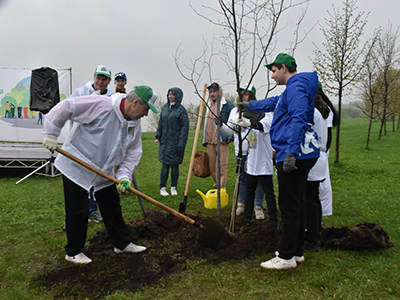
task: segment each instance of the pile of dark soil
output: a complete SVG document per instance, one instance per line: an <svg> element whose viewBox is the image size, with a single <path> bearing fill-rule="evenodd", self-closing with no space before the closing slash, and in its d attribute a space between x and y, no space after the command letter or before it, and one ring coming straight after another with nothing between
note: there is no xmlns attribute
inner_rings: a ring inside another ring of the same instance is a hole
<svg viewBox="0 0 400 300"><path fill-rule="evenodd" d="M83 252L94 261L90 265L77 266L67 262L61 263L40 276L40 284L48 288L58 291L56 297L61 298L86 296L92 298L101 298L110 293L125 289L132 291L156 283L160 278L186 269L186 261L206 259L214 263L230 260L251 258L255 254L267 252L273 252L278 248L281 232L273 230L266 221L255 221L237 227L233 236L228 233L221 224L228 224L230 220L204 219L191 215L187 215L206 226L206 230L199 229L169 214L165 214L157 211L151 211L147 217L129 222L128 226L133 242L147 247L147 251L136 254L115 254L106 230L98 231Z"/></svg>
<svg viewBox="0 0 400 300"><path fill-rule="evenodd" d="M394 246L388 235L381 225L371 222L361 222L354 227L344 226L339 228L331 227L323 228L321 235L322 249L336 249L358 251L370 251L390 248Z"/></svg>

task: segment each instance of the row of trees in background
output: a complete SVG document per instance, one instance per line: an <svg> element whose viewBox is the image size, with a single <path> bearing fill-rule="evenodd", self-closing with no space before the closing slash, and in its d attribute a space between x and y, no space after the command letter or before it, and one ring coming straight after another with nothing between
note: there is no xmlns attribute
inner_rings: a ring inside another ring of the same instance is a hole
<svg viewBox="0 0 400 300"><path fill-rule="evenodd" d="M392 131L396 128L395 123L396 115L398 118L397 129L399 129L400 123L400 62L399 58L400 52L397 45L399 29L393 30L392 25L388 25L387 29L377 29L372 36L365 43L361 42L368 15L362 11L357 13L356 0L344 0L342 9L333 8L333 12L329 14L330 18L325 20L326 27L321 28L325 39L322 50L315 45L314 58L313 63L319 75L324 87L331 94L338 98L338 107L339 119L341 119L342 109L342 100L345 95L357 91L359 101L353 102L354 106L359 108L369 119L366 142L366 146L368 149L372 125L376 120L380 120L380 126L378 139L387 134L386 124L388 120L392 120ZM339 163L340 122L336 131L335 163Z"/></svg>
<svg viewBox="0 0 400 300"><path fill-rule="evenodd" d="M370 52L366 55L368 58L362 71L362 75L359 81L360 98L364 101L355 105L368 117L369 121L366 143L366 147L369 147L372 124L378 120L380 124L378 139L387 134L387 121L392 121L392 130L394 131L400 127L400 50L397 45L397 41L399 37L399 29L394 30L390 24L386 29L377 31L373 40L369 42L370 48ZM396 127L396 117L398 118Z"/></svg>
<svg viewBox="0 0 400 300"><path fill-rule="evenodd" d="M339 120L341 120L343 97L351 91L354 84L359 77L365 63L369 58L369 54L363 57L363 53L369 53L367 43L362 44L360 40L367 22L367 14L364 12L359 12L355 14L357 0L344 0L342 9L333 7L333 11L328 13L330 17L325 19L325 27L320 26L325 40L322 44L322 49L315 45L315 47L313 64L326 91L338 98L338 108ZM340 128L340 121L336 129L335 160L335 165L339 162Z"/></svg>

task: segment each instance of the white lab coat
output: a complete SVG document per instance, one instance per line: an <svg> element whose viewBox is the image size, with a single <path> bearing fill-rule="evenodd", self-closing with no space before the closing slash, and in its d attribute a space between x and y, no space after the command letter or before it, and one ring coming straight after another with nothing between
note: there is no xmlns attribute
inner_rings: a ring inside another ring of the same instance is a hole
<svg viewBox="0 0 400 300"><path fill-rule="evenodd" d="M137 168L142 154L141 133L141 125L140 120L128 122L123 116L120 110L120 104L125 95L117 93L110 97L106 96L92 95L66 99L55 106L46 116L44 124L44 135L57 138L64 124L70 119L75 124L61 148L98 169L120 180L125 177L132 181L132 172ZM89 191L92 186L95 192L114 183L76 163L62 155L58 155L54 164L60 172L76 184ZM118 172L114 174L114 166L118 166Z"/></svg>
<svg viewBox="0 0 400 300"><path fill-rule="evenodd" d="M324 181L320 183L319 190L319 195L321 203L322 210L322 214L323 216L327 216L332 215L333 210L332 209L332 190L330 178L329 162L327 162L326 169L325 179ZM332 129L333 125L333 113L331 110L327 119L327 127ZM329 157L329 149L325 154L327 156L327 160Z"/></svg>
<svg viewBox="0 0 400 300"><path fill-rule="evenodd" d="M321 113L315 107L314 112L314 129L318 135L318 141L320 148L320 155L317 161L313 167L309 172L307 181L323 181L326 177L326 166L328 163L326 152L327 136L327 124L326 120L322 117Z"/></svg>
<svg viewBox="0 0 400 300"><path fill-rule="evenodd" d="M93 88L94 81L90 81L85 84L85 85L78 88L72 93L70 97L75 97L89 95L95 92L95 91ZM105 96L110 96L114 94L113 90L108 85L106 94L103 95Z"/></svg>

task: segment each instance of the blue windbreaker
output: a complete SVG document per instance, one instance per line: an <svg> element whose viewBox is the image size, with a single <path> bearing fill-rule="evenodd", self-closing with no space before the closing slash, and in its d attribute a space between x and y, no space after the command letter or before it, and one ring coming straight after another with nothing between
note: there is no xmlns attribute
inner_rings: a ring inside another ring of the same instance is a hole
<svg viewBox="0 0 400 300"><path fill-rule="evenodd" d="M272 97L262 100L249 102L249 109L254 112L274 112L274 117L272 123L270 132L272 145L277 154L276 158L278 163L284 161L286 153L291 153L296 155L296 159L301 159L318 158L320 153L317 134L314 130L314 96L317 90L318 84L318 77L316 72L308 72L295 74L288 81L285 91L279 96Z"/></svg>

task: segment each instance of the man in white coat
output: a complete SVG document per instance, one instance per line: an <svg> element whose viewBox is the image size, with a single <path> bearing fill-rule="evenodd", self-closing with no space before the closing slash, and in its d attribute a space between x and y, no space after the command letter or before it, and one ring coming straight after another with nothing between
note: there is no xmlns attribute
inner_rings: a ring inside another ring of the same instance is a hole
<svg viewBox="0 0 400 300"><path fill-rule="evenodd" d="M78 88L72 93L70 97L86 96L95 93L101 95L110 96L114 93L112 89L109 85L111 80L111 72L110 68L104 65L100 65L95 68L93 80L89 81L85 85ZM103 222L101 215L97 212L98 208L97 203L93 195L92 190L89 194L89 198L90 202L89 207L89 213L88 220L96 223Z"/></svg>
<svg viewBox="0 0 400 300"><path fill-rule="evenodd" d="M127 95L118 93L110 97L98 95L92 95L74 98L69 98L57 104L46 116L43 128L45 137L43 143L46 148L53 152L57 145L57 139L65 123L69 120L73 121L74 125L62 147L66 151L98 169L120 180L119 189L123 192L129 188L132 180L132 175L140 160L142 153L140 117L147 116L149 108L155 113L159 113L153 104L158 97L149 86L138 86ZM87 264L92 260L82 253L86 240L88 221L88 192L93 190L103 217L105 225L116 253L135 253L144 251L146 247L136 245L131 242L129 232L123 219L120 203L120 199L116 186L108 180L72 161L62 155L58 155L54 165L63 174L64 196L65 200L67 244L65 248L67 261L79 264ZM114 175L115 166L119 167Z"/></svg>
<svg viewBox="0 0 400 300"><path fill-rule="evenodd" d="M111 72L110 68L104 65L99 65L95 70L93 80L87 82L85 85L78 88L71 94L71 97L90 95L96 92L101 95L111 96L114 93L112 89L109 85L111 80Z"/></svg>

